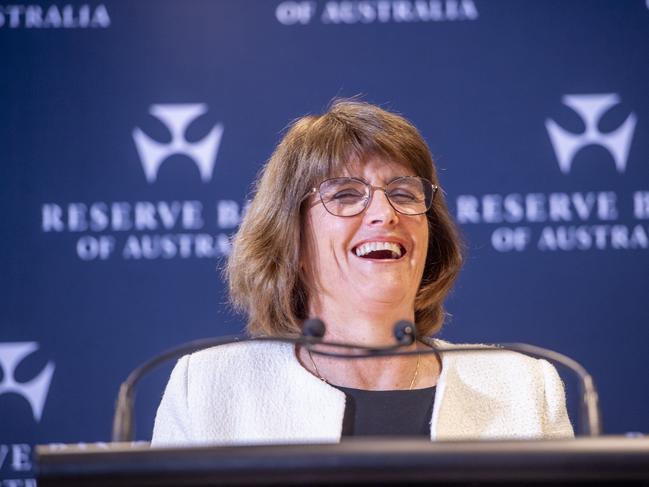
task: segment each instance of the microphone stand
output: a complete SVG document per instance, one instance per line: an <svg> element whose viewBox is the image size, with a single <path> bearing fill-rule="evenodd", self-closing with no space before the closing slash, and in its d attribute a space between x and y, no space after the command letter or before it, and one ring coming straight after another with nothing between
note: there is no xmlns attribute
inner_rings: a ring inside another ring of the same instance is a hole
<svg viewBox="0 0 649 487"><path fill-rule="evenodd" d="M319 319L311 319L304 323L302 336L295 338L267 337L248 337L239 335L200 339L188 342L172 348L152 358L134 369L120 386L113 423L112 442L131 442L134 438L134 414L135 388L140 379L165 362L208 348L239 342L262 341L288 343L306 347L312 354L346 359L365 358L385 356L438 354L443 353L513 351L559 363L565 366L576 374L579 379L581 398L580 418L582 430L588 436L599 436L601 432L601 420L598 402L598 396L592 377L581 364L563 354L544 348L527 344L515 343L481 346L438 347L430 343L431 350L404 351L399 349L414 343L416 337L414 324L404 321L397 322L394 331L396 342L393 346L371 347L340 342L330 342L322 340L325 331L324 324ZM340 349L344 352L354 349L361 352L353 354L318 350L313 345L327 346Z"/></svg>
<svg viewBox="0 0 649 487"><path fill-rule="evenodd" d="M324 351L308 347L312 354L317 355L341 358L366 358L382 356L409 355L427 355L431 354L438 355L443 353L490 352L512 351L561 364L576 374L579 380L580 404L580 427L586 436L601 436L601 414L599 408L599 397L592 377L580 363L565 355L549 349L524 343L507 343L478 346L443 347L427 342L431 349L425 350L393 352L379 349L370 349L354 355L343 355L333 352ZM334 342L321 342L322 345L339 346L343 344ZM366 347L355 347L361 349Z"/></svg>

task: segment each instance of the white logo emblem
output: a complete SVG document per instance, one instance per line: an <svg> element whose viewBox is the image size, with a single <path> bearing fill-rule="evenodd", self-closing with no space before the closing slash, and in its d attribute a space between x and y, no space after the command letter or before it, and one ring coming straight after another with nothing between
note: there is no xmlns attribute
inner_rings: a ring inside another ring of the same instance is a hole
<svg viewBox="0 0 649 487"><path fill-rule="evenodd" d="M160 166L168 157L178 154L187 156L195 162L198 167L202 182L210 182L212 175L216 157L224 128L222 124L217 124L202 140L192 143L188 142L185 138L185 131L192 121L207 112L207 104L156 104L151 106L150 113L164 123L171 133L171 143L160 143L152 139L139 128L134 129L133 136L142 164L146 178L149 183L155 182Z"/></svg>
<svg viewBox="0 0 649 487"><path fill-rule="evenodd" d="M8 393L15 393L23 396L30 404L35 421L40 421L40 420L52 377L55 367L54 362L49 362L38 375L28 382L22 383L15 382L14 374L16 368L23 358L29 355L39 348L37 342L19 342L17 343L0 343L0 368L2 369L4 378L0 384L0 395Z"/></svg>
<svg viewBox="0 0 649 487"><path fill-rule="evenodd" d="M616 94L595 94L593 95L565 95L562 99L563 103L574 110L582 119L585 125L585 131L581 134L575 134L567 131L560 126L552 119L547 119L545 124L562 172L566 174L570 172L571 166L576 153L588 145L599 145L608 150L614 160L617 171L621 173L625 171L628 154L637 120L636 115L632 112L617 129L609 133L601 133L598 128L598 123L602 116L613 106L619 103L621 98Z"/></svg>

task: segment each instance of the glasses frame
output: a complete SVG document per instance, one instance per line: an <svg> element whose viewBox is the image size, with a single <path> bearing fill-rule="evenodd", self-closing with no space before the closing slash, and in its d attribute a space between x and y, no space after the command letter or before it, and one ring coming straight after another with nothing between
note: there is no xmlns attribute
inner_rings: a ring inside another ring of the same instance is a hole
<svg viewBox="0 0 649 487"><path fill-rule="evenodd" d="M312 187L303 198L303 200L317 193L319 197L319 201L328 213L334 216L343 218L354 217L364 212L371 203L375 190L383 191L386 199L395 212L407 216L415 216L425 214L432 208L436 193L439 189L439 186L434 184L428 180L424 178L416 176L402 176L394 179L385 186L377 186L373 185L361 178L357 177L338 177L325 179L316 187ZM366 200L365 205L356 213L348 215L337 215L329 210L323 199L321 189L323 184L336 179L345 179L357 181L365 185L369 190L369 196ZM405 213L396 208L389 196L386 188L393 183L403 179L417 179L431 186L432 193L429 206L424 211L417 213Z"/></svg>

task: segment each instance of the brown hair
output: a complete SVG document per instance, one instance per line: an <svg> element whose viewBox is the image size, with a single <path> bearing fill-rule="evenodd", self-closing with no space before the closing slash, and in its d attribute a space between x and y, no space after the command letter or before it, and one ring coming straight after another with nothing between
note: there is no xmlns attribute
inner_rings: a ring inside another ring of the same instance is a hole
<svg viewBox="0 0 649 487"><path fill-rule="evenodd" d="M309 286L300 267L300 252L303 242L303 199L309 190L328 177L342 174L345 168L374 156L399 163L412 169L415 174L439 185L431 154L427 145L415 127L403 117L367 103L354 100L335 100L325 114L317 116L309 115L296 120L290 127L257 179L254 197L235 237L226 270L231 300L236 308L248 314L247 332L254 336L293 336L301 332L301 324L307 318ZM427 215L429 227L429 246L423 275L415 301L415 320L419 337L434 334L441 328L445 316L443 301L453 284L462 264L460 239L455 225L449 214L442 191L438 191Z"/></svg>

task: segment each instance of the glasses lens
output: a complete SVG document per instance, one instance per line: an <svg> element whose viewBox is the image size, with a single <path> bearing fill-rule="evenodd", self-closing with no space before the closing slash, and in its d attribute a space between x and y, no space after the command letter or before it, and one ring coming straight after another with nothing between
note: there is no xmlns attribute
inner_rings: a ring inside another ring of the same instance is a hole
<svg viewBox="0 0 649 487"><path fill-rule="evenodd" d="M416 177L404 177L393 180L386 188L386 193L394 208L401 213L408 215L412 215L423 214L431 207L434 194L434 187L430 182L422 178Z"/></svg>
<svg viewBox="0 0 649 487"><path fill-rule="evenodd" d="M367 185L361 181L350 178L335 178L324 181L320 186L320 193L321 199L327 211L337 216L352 216L358 214L364 210L369 196L369 189Z"/></svg>

